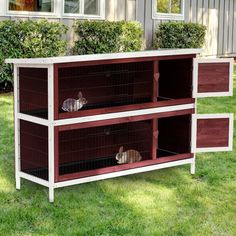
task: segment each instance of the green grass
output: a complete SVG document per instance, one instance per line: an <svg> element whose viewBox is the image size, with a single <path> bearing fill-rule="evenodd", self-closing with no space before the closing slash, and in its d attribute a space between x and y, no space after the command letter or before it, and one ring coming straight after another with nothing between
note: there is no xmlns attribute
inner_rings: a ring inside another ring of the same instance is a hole
<svg viewBox="0 0 236 236"><path fill-rule="evenodd" d="M47 189L27 181L22 181L22 190L16 192L14 178L13 125L13 101L12 94L0 95L0 235L136 235L199 235L236 235L236 141L234 141L234 152L205 154L197 155L197 171L195 176L190 175L188 166L179 167L147 173L70 187L56 190L55 196L56 200L54 204L48 204ZM199 113L213 113L236 112L236 95L232 98L225 98L203 99L199 100Z"/></svg>

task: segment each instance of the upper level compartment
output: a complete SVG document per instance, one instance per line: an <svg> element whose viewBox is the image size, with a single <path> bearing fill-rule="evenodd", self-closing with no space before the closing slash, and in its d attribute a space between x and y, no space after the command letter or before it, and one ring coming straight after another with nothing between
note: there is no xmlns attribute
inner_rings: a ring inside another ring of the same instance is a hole
<svg viewBox="0 0 236 236"><path fill-rule="evenodd" d="M176 50L163 50L121 53L89 55L45 58L19 59L9 59L5 61L8 63L14 63L15 77L15 82L20 95L19 100L19 112L28 115L45 119L57 120L111 113L118 113L128 111L136 111L141 109L145 109L194 103L192 96L192 69L193 59L202 50L196 49L180 49ZM20 116L26 119L33 119L27 116Z"/></svg>

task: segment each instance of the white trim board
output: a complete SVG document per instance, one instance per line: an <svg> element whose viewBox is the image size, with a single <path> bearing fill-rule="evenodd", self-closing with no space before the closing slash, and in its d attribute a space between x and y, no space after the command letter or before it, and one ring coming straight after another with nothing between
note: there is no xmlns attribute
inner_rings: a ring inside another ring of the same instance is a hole
<svg viewBox="0 0 236 236"><path fill-rule="evenodd" d="M8 5L9 7L9 1L11 0L2 0L3 2L1 14L3 16L25 17L42 18L44 17L57 19L60 18L67 19L65 18L78 19L88 19L105 20L105 9L106 5L105 4L105 0L99 0L99 15L91 15L85 14L82 12L78 13L64 13L64 1L66 0L54 0L53 7L53 12L49 12L31 11L25 11L9 10ZM82 0L81 3L84 3L84 0Z"/></svg>
<svg viewBox="0 0 236 236"><path fill-rule="evenodd" d="M47 181L45 180L34 176L23 172L21 172L23 171L19 172L19 177L30 181L46 187L49 187L49 181Z"/></svg>
<svg viewBox="0 0 236 236"><path fill-rule="evenodd" d="M234 119L234 115L233 113L229 114L225 113L223 114L196 114L192 116L193 118L192 137L192 151L197 153L212 152L233 151L233 137ZM228 118L229 120L229 145L226 147L221 147L197 148L197 123L198 119L216 119L218 118Z"/></svg>
<svg viewBox="0 0 236 236"><path fill-rule="evenodd" d="M106 120L120 118L124 118L137 116L153 114L158 113L163 113L168 112L185 110L189 109L193 109L195 108L195 104L187 104L183 105L179 105L163 107L154 108L146 109L131 111L122 112L105 114L90 116L81 117L77 118L66 119L60 120L55 120L54 122L54 126L70 125L73 124L90 122Z"/></svg>
<svg viewBox="0 0 236 236"><path fill-rule="evenodd" d="M77 62L92 61L109 60L136 58L154 57L165 56L172 56L185 55L200 54L202 51L202 49L159 49L161 50L140 51L136 52L116 53L101 54L85 55L68 56L60 57L39 58L23 59L6 59L5 61L6 63L10 63L19 64L27 66L30 64L38 65L62 63L70 63Z"/></svg>
<svg viewBox="0 0 236 236"><path fill-rule="evenodd" d="M232 58L221 58L213 59L207 58L209 59L203 58L194 58L193 65L193 97L197 98L210 97L216 97L233 96L233 82L234 64L234 59ZM202 93L198 92L198 66L201 62L201 64L220 63L229 63L229 91L225 92L212 92Z"/></svg>
<svg viewBox="0 0 236 236"><path fill-rule="evenodd" d="M186 159L177 161L160 164L153 165L149 166L131 169L122 171L105 174L88 177L77 179L67 181L59 182L55 183L54 188L59 188L74 185L86 183L91 182L108 179L118 177L125 176L133 174L143 173L160 169L168 168L182 165L191 164L193 163L194 159L192 158L188 159Z"/></svg>

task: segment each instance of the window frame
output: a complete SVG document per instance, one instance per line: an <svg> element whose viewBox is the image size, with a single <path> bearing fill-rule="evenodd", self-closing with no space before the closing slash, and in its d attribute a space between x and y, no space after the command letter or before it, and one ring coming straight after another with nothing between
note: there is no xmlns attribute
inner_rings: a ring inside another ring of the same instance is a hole
<svg viewBox="0 0 236 236"><path fill-rule="evenodd" d="M9 6L10 0L7 0L6 3L6 16L14 16L25 17L23 16L32 17L45 17L43 16L52 17L56 17L57 15L57 0L54 0L54 9L53 7L54 11L52 12L45 12L29 11L19 11L9 10Z"/></svg>
<svg viewBox="0 0 236 236"><path fill-rule="evenodd" d="M99 15L92 15L84 14L84 0L80 0L80 13L66 13L64 12L65 8L65 0L64 0L60 2L62 2L62 17L65 18L71 18L88 19L99 19L104 20L105 18L105 0L98 0L99 2Z"/></svg>
<svg viewBox="0 0 236 236"><path fill-rule="evenodd" d="M185 10L184 8L185 4L185 0L182 0L181 5L181 12L180 14L172 13L163 13L157 12L156 6L157 2L157 0L152 0L152 19L169 20L178 20L180 21L184 20Z"/></svg>
<svg viewBox="0 0 236 236"><path fill-rule="evenodd" d="M5 16L24 17L40 18L44 17L51 18L63 18L82 19L90 19L105 20L105 0L99 0L99 15L87 15L79 13L80 14L72 13L64 13L64 6L65 0L54 0L54 12L50 12L24 11L19 11L9 10L9 6L10 0L4 1L5 4L2 5L2 12L0 9L0 15ZM83 2L84 0L80 1ZM82 8L83 10L83 5Z"/></svg>

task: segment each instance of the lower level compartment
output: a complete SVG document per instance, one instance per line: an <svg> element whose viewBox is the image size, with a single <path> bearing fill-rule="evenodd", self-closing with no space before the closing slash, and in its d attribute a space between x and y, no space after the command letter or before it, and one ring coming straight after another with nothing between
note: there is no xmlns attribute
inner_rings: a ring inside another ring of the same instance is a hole
<svg viewBox="0 0 236 236"><path fill-rule="evenodd" d="M187 159L192 158L191 149L191 114L187 115L181 115L142 121L86 128L74 129L63 131L55 127L55 161L55 181L58 182L120 171L147 166ZM21 171L43 179L48 180L48 147L47 128L40 125L33 124L29 122L21 121ZM42 135L40 130L45 130Z"/></svg>

